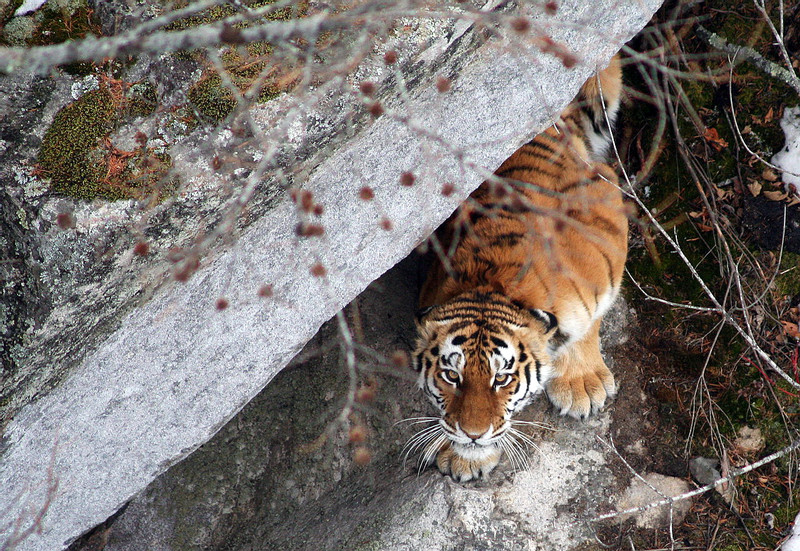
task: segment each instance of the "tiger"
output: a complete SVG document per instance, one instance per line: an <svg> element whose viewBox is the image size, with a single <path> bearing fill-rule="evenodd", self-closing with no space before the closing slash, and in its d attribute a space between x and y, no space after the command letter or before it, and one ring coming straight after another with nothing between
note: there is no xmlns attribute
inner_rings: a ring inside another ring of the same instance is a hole
<svg viewBox="0 0 800 551"><path fill-rule="evenodd" d="M412 359L420 387L442 416L430 418L434 425L418 433L416 444L424 448L423 460L460 482L483 478L494 469L505 449L512 460L517 456L512 416L543 391L560 414L582 419L598 411L616 393L615 379L600 353L599 334L601 319L619 294L627 252L628 220L616 174L604 161L622 95L622 74L619 56L615 56L607 67L589 79L554 124L517 150L472 194L437 231L432 242L440 247L420 291L416 320L417 338Z"/></svg>

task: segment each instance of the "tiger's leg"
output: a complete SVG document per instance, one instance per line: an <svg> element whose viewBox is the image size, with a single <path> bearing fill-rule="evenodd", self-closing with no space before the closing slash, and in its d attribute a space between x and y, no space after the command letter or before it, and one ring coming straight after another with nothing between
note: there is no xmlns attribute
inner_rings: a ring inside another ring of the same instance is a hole
<svg viewBox="0 0 800 551"><path fill-rule="evenodd" d="M600 320L597 320L583 338L564 351L554 362L554 376L546 385L547 394L550 400L562 415L569 415L576 418L584 418L600 409L604 404L607 397L613 397L616 392L614 377L602 358L599 347L599 334Z"/></svg>

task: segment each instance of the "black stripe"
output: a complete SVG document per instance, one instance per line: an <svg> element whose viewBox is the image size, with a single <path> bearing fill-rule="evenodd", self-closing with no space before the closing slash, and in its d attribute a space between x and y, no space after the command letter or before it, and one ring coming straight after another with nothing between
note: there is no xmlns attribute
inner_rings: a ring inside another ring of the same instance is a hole
<svg viewBox="0 0 800 551"><path fill-rule="evenodd" d="M557 151L544 142L543 139L545 136L549 137L547 134L538 135L538 136L526 144L525 145L527 146L544 150L548 152L552 155L557 155Z"/></svg>
<svg viewBox="0 0 800 551"><path fill-rule="evenodd" d="M581 294L579 289L574 279L569 279L569 281L574 290L576 295L577 295L586 311L591 317L593 310L589 306Z"/></svg>
<svg viewBox="0 0 800 551"><path fill-rule="evenodd" d="M536 375L537 382L541 384L541 362L537 359L535 359L535 363ZM526 374L529 378L529 364L527 364L526 367Z"/></svg>
<svg viewBox="0 0 800 551"><path fill-rule="evenodd" d="M607 264L608 270L609 284L613 286L614 276L613 266L610 258L606 252L600 249L599 252Z"/></svg>

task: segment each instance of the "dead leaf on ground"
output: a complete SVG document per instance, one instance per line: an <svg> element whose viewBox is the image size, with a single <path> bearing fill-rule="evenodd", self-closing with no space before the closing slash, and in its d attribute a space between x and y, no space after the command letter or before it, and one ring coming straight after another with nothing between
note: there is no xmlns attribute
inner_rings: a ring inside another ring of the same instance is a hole
<svg viewBox="0 0 800 551"><path fill-rule="evenodd" d="M707 128L703 135L704 138L715 150L720 151L724 148L728 146L728 142L719 136L718 131L714 128Z"/></svg>
<svg viewBox="0 0 800 551"><path fill-rule="evenodd" d="M752 195L754 197L758 196L761 192L762 188L762 186L759 182L753 181L751 181L751 182L747 184L748 189Z"/></svg>
<svg viewBox="0 0 800 551"><path fill-rule="evenodd" d="M774 182L778 180L779 178L777 174L771 169L770 168L766 168L762 173L762 178L770 182Z"/></svg>
<svg viewBox="0 0 800 551"><path fill-rule="evenodd" d="M785 333L789 336L796 339L800 339L800 329L797 323L786 321L781 320Z"/></svg>
<svg viewBox="0 0 800 551"><path fill-rule="evenodd" d="M764 191L763 194L766 198L772 201L782 201L788 198L788 194L784 192L780 191Z"/></svg>

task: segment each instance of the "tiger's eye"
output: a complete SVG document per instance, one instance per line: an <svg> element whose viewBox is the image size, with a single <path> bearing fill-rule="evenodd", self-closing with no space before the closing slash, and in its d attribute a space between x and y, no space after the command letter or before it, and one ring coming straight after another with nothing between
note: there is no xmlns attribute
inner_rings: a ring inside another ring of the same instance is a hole
<svg viewBox="0 0 800 551"><path fill-rule="evenodd" d="M502 386L506 384L510 381L511 376L508 374L499 374L495 376L494 383L497 386Z"/></svg>
<svg viewBox="0 0 800 551"><path fill-rule="evenodd" d="M444 380L452 384L456 384L460 381L459 373L454 370L442 370L442 376Z"/></svg>

